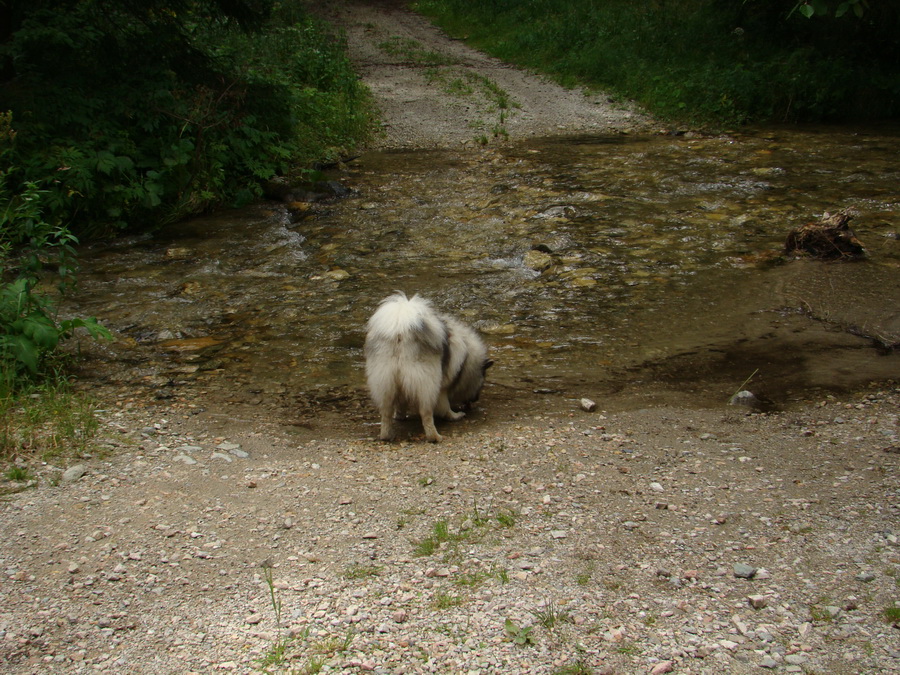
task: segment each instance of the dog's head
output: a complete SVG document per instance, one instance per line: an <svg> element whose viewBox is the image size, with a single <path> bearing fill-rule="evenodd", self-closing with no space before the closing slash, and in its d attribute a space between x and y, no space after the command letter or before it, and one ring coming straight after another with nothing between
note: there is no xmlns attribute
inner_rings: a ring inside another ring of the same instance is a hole
<svg viewBox="0 0 900 675"><path fill-rule="evenodd" d="M479 400L481 391L483 388L486 377L486 372L494 363L494 361L487 358L483 360L480 371L480 378L467 400L462 402L462 408L465 410L470 410L473 404Z"/></svg>

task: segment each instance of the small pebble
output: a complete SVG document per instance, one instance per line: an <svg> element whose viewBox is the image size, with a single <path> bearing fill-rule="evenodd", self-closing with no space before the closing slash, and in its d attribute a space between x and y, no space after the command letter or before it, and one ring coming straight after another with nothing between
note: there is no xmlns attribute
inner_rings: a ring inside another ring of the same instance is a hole
<svg viewBox="0 0 900 675"><path fill-rule="evenodd" d="M84 476L87 470L85 465L81 464L77 464L68 468L62 475L62 482L67 483L75 482Z"/></svg>

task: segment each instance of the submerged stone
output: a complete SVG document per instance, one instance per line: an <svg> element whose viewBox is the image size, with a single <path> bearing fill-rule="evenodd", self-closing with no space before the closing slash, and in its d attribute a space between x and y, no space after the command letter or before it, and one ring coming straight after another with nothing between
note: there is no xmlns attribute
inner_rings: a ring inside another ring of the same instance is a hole
<svg viewBox="0 0 900 675"><path fill-rule="evenodd" d="M527 268L540 272L544 271L553 265L553 260L552 256L542 251L533 249L526 252L523 257L523 265Z"/></svg>

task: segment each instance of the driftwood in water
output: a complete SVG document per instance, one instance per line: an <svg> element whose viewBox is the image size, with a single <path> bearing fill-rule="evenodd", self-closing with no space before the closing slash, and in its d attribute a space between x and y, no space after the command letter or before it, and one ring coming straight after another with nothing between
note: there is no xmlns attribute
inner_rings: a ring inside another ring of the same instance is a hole
<svg viewBox="0 0 900 675"><path fill-rule="evenodd" d="M808 224L789 232L785 244L785 253L792 256L805 255L825 259L856 259L866 256L866 251L848 224L854 215L847 211L841 211L834 214L825 213L821 222Z"/></svg>

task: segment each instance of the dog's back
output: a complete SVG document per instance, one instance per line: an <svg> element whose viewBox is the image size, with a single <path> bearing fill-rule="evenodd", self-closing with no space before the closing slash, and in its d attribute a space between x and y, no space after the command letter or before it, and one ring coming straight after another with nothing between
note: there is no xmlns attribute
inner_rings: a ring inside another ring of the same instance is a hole
<svg viewBox="0 0 900 675"><path fill-rule="evenodd" d="M440 391L441 372L446 344L446 331L444 325L427 300L416 295L409 299L401 292L384 299L369 321L365 349L367 379L373 400L379 408L409 408L417 412L424 406L434 406Z"/></svg>

